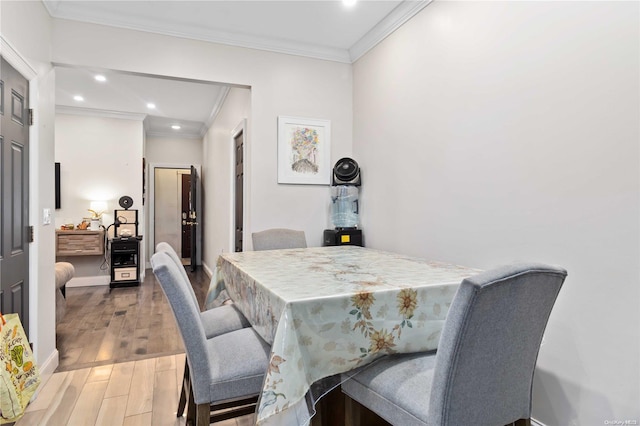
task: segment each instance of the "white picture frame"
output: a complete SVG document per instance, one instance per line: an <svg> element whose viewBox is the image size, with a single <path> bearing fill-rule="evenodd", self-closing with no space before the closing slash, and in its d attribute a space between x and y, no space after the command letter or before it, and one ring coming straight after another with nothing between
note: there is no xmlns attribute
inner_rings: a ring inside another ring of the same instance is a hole
<svg viewBox="0 0 640 426"><path fill-rule="evenodd" d="M278 184L287 184L329 185L332 170L330 153L331 141L331 125L329 120L286 116L278 116Z"/></svg>

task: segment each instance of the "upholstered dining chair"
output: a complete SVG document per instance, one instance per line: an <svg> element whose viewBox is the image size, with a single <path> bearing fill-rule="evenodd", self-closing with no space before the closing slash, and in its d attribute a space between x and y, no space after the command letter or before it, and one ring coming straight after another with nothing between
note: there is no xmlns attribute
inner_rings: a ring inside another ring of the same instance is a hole
<svg viewBox="0 0 640 426"><path fill-rule="evenodd" d="M253 249L256 251L280 249L299 248L306 248L307 246L306 239L304 231L300 231L283 228L275 228L253 233L252 234Z"/></svg>
<svg viewBox="0 0 640 426"><path fill-rule="evenodd" d="M213 337L221 334L250 326L249 322L235 306L231 305L222 305L222 306L200 312L200 318L204 326L206 338ZM187 274L176 251L167 242L159 242L156 247L156 252L163 252L167 253L177 266L184 280L189 283L188 289L196 309L200 310L198 301Z"/></svg>
<svg viewBox="0 0 640 426"><path fill-rule="evenodd" d="M253 412L256 407L250 406L247 411L247 404L254 404L261 389L264 376L268 365L269 345L257 335L253 329L248 327L207 338L199 313L178 266L167 252L161 251L154 254L151 259L153 271L169 302L183 340L189 372L193 405L194 410L188 410L188 418L191 412L196 426L207 425L212 421L217 421ZM220 414L210 414L222 409L226 410ZM240 410L227 410L230 407L240 407Z"/></svg>
<svg viewBox="0 0 640 426"><path fill-rule="evenodd" d="M199 316L207 338L211 338L226 333L251 326L248 321L234 305L223 305L219 307L200 312L199 304L196 296L187 274L182 264L180 257L170 244L166 242L161 242L156 245L156 252L163 252L167 254L176 265L181 273L182 278L186 284L187 289L196 308L199 312ZM178 417L182 416L187 403L193 401L189 368L189 363L186 361L177 413ZM188 412L195 410L190 404L187 415L190 419L195 414Z"/></svg>
<svg viewBox="0 0 640 426"><path fill-rule="evenodd" d="M483 425L499 426L513 423L530 424L532 383L537 358L544 331L554 303L566 276L565 269L539 264L519 264L494 269L463 280L449 309L436 353L420 353L387 357L357 373L342 384L343 392L390 423L403 426L420 425L438 426Z"/></svg>

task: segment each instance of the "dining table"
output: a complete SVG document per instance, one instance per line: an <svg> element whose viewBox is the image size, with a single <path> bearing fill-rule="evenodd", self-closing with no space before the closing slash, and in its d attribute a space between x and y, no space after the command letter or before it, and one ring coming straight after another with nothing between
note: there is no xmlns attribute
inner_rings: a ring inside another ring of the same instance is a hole
<svg viewBox="0 0 640 426"><path fill-rule="evenodd" d="M205 305L209 309L228 297L248 320L259 335L271 345L269 363L256 409L256 425L307 425L314 414L316 402L348 374L386 355L430 351L436 349L449 306L462 279L478 273L477 269L358 246L331 246L310 248L224 253L219 256Z"/></svg>

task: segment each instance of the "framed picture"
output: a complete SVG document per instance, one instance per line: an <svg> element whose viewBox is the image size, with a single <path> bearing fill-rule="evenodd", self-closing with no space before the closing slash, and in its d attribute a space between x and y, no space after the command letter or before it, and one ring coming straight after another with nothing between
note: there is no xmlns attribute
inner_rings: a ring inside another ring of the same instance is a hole
<svg viewBox="0 0 640 426"><path fill-rule="evenodd" d="M285 116L278 116L278 183L285 184L306 184L329 185L331 173L330 155L331 137L330 120L304 118Z"/></svg>

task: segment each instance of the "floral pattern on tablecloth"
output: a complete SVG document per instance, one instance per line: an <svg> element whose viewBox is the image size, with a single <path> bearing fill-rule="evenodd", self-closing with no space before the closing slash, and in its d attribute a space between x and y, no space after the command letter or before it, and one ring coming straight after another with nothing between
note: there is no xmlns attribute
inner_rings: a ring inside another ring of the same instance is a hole
<svg viewBox="0 0 640 426"><path fill-rule="evenodd" d="M387 354L419 352L436 349L442 327L450 304L461 280L477 272L473 269L353 246L342 246L223 254L218 264L220 278L213 284L210 296L225 287L237 306L251 322L254 328L273 347L258 409L257 424L305 402L305 396L311 384L323 378L352 370Z"/></svg>

